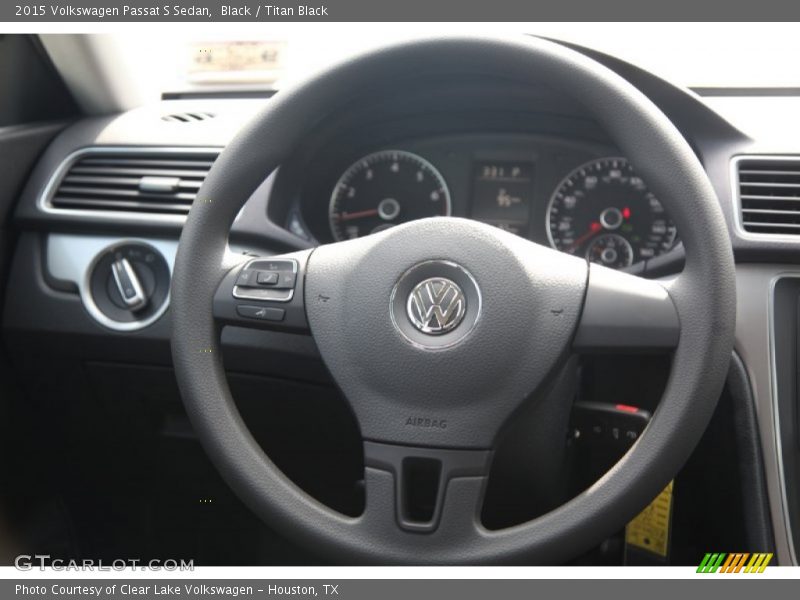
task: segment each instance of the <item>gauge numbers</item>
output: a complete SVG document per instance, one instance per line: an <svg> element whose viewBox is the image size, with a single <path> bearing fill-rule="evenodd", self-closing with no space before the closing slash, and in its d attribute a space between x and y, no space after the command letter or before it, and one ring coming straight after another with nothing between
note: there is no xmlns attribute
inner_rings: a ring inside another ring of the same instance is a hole
<svg viewBox="0 0 800 600"><path fill-rule="evenodd" d="M572 171L559 185L552 196L547 209L547 232L551 245L556 249L587 258L587 260L613 268L624 268L636 262L656 257L670 250L676 242L676 227L659 201L624 158L611 157L598 159L585 164Z"/></svg>
<svg viewBox="0 0 800 600"><path fill-rule="evenodd" d="M333 190L329 207L329 219L332 235L338 241L356 238L381 231L401 223L432 216L449 216L451 212L451 199L446 183L436 168L423 158L415 154L399 150L387 150L368 155L353 163L340 177Z"/></svg>

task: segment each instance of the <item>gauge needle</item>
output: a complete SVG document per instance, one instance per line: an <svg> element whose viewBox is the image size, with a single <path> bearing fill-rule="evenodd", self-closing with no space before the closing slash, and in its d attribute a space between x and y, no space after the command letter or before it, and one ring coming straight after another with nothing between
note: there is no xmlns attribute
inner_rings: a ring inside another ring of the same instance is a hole
<svg viewBox="0 0 800 600"><path fill-rule="evenodd" d="M372 216L378 216L378 210L376 207L375 209L371 209L349 213L340 213L338 218L342 221L346 221L356 219Z"/></svg>
<svg viewBox="0 0 800 600"><path fill-rule="evenodd" d="M567 248L567 253L572 253L582 245L586 241L602 229L602 225L598 222L592 222L588 231L577 239L572 245Z"/></svg>

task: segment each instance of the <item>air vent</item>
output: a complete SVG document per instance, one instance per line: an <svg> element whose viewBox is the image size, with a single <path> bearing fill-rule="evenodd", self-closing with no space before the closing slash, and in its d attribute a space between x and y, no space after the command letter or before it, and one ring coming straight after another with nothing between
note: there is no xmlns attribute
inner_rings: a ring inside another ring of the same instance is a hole
<svg viewBox="0 0 800 600"><path fill-rule="evenodd" d="M197 193L220 151L211 149L140 149L89 148L81 151L72 157L62 169L64 175L59 179L54 191L45 201L46 206L58 209L128 213L143 213L167 215L186 215Z"/></svg>
<svg viewBox="0 0 800 600"><path fill-rule="evenodd" d="M743 157L737 160L737 169L742 229L749 233L783 235L800 235L800 157Z"/></svg>
<svg viewBox="0 0 800 600"><path fill-rule="evenodd" d="M182 113L174 113L165 115L160 118L164 121L178 123L195 123L212 119L216 116L214 113L206 112L184 112Z"/></svg>

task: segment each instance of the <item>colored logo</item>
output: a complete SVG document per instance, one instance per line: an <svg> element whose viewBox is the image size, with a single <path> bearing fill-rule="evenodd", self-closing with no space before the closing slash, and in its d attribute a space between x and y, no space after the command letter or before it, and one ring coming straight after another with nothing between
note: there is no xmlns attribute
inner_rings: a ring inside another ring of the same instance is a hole
<svg viewBox="0 0 800 600"><path fill-rule="evenodd" d="M697 569L697 573L763 573L773 557L773 553L732 553L728 554L724 553L706 553L702 561Z"/></svg>

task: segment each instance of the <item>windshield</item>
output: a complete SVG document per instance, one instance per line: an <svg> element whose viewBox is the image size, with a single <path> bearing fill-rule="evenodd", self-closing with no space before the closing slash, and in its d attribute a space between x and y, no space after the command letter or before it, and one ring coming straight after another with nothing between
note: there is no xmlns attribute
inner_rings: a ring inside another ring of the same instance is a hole
<svg viewBox="0 0 800 600"><path fill-rule="evenodd" d="M123 65L142 101L157 100L162 93L238 87L248 89L277 89L353 52L406 36L407 27L402 24L347 24L316 26L310 23L224 29L205 35L196 28L182 29L160 24L154 25L147 44L142 44L142 32L101 34L96 38L105 51L112 52ZM414 32L424 34L520 31L572 42L618 57L679 85L694 88L800 88L800 69L793 65L794 57L800 56L800 39L793 24L725 23L610 23L452 24L414 24Z"/></svg>

